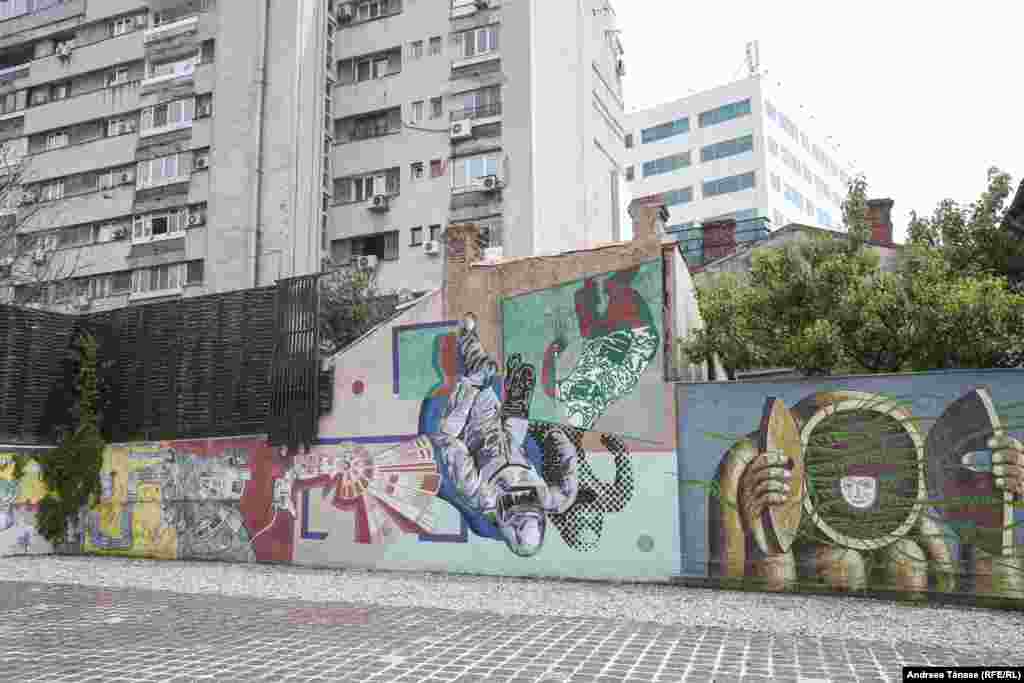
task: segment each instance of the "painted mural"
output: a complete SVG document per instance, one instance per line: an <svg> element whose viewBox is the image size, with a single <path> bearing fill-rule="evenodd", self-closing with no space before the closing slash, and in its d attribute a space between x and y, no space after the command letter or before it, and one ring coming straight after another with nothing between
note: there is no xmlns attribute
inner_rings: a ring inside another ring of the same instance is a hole
<svg viewBox="0 0 1024 683"><path fill-rule="evenodd" d="M279 506L298 519L308 520L311 492L334 509L351 514L351 542L359 544L390 544L405 534L424 542L467 543L470 532L474 538L500 542L512 555L529 559L548 546L549 522L569 550L587 552L599 546L606 514L624 511L633 495L633 471L629 452L622 439L607 435L600 437L614 460L614 474L609 481L597 475L582 446L583 430L531 420L529 411L538 373L517 354L510 357L502 374L494 358L481 347L475 316L470 315L458 325L444 323L394 328L395 396L419 396L422 404L414 435L356 439L322 444L308 454L300 455L279 486ZM302 523L301 538L322 541L324 536ZM446 511L457 513L457 525L443 524Z"/></svg>
<svg viewBox="0 0 1024 683"><path fill-rule="evenodd" d="M285 458L278 458L263 440L242 438L168 441L111 445L105 450L100 478L102 490L100 503L84 513L82 545L84 552L170 559L214 559L245 562L260 560L291 560L291 523L275 514L271 504L274 476L285 473Z"/></svg>
<svg viewBox="0 0 1024 683"><path fill-rule="evenodd" d="M650 408L664 405L663 322L663 265L660 259L619 271L597 275L553 288L504 299L502 305L504 350L519 355L523 363L539 370L540 390L533 395L530 406L531 419L587 430L618 434L636 439L658 441L665 428L665 411Z"/></svg>
<svg viewBox="0 0 1024 683"><path fill-rule="evenodd" d="M37 449L0 449L0 555L35 554L44 554L52 552L53 548L35 529L35 516L40 500L44 497L46 490L41 478L38 463L32 459L26 459L22 476L19 480L14 479L15 459L16 454L30 458L38 452Z"/></svg>
<svg viewBox="0 0 1024 683"><path fill-rule="evenodd" d="M1011 370L849 378L832 382L760 382L679 386L678 395L680 413L679 458L683 573L784 589L815 584L843 590L869 589L958 592L1024 598L1024 405L1024 372Z"/></svg>

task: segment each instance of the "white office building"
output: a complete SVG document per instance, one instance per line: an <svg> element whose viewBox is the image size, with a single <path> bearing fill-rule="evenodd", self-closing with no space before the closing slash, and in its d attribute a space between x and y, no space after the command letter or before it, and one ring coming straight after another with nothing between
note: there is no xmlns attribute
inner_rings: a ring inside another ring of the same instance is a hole
<svg viewBox="0 0 1024 683"><path fill-rule="evenodd" d="M828 140L829 131L800 114L802 108L761 75L754 76L629 115L629 160L626 175L633 197L644 202L664 203L670 212L669 229L687 243L687 257L692 266L702 263L701 223L731 218L737 220L736 241L741 243L765 236L768 230L792 223L836 228L842 224L841 206L854 171Z"/></svg>
<svg viewBox="0 0 1024 683"><path fill-rule="evenodd" d="M334 264L361 263L375 271L380 290L420 290L441 284L444 229L451 223L474 222L484 226L490 254L511 257L563 251L623 237L621 210L625 198L625 115L621 81L624 69L614 13L607 0L560 2L528 0L366 0L338 5L340 23L335 42L338 82L331 105L335 124L332 157L333 199L327 226L328 252Z"/></svg>

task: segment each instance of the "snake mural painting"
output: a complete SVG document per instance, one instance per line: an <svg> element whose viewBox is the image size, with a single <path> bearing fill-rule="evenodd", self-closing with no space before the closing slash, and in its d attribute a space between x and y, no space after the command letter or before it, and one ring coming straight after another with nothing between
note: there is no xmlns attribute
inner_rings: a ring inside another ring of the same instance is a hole
<svg viewBox="0 0 1024 683"><path fill-rule="evenodd" d="M650 410L665 404L662 353L662 261L658 260L556 287L504 299L502 305L504 348L519 354L524 363L540 368L542 391L535 394L530 407L531 419L657 442L666 426L665 410Z"/></svg>

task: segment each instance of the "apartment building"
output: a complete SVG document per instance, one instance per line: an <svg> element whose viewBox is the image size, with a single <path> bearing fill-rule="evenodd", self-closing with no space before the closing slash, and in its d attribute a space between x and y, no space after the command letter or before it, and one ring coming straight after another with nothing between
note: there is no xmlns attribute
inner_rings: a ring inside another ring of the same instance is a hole
<svg viewBox="0 0 1024 683"><path fill-rule="evenodd" d="M423 290L441 283L444 252L443 233L449 224L471 222L481 225L489 254L509 257L563 251L623 237L625 122L622 83L625 63L612 8L606 1L544 2L537 0L360 0L337 5L338 32L334 42L337 82L333 92L334 142L332 157L333 196L328 223L330 260L337 265L355 263L375 271L381 290Z"/></svg>
<svg viewBox="0 0 1024 683"><path fill-rule="evenodd" d="M17 226L20 260L0 252L0 282L15 299L74 308L104 308L167 297L190 296L272 284L277 279L315 272L322 266L332 185L328 170L333 128L330 105L335 79L332 46L337 16L329 0L0 0L0 139L6 152L0 174L19 173L20 188L5 194L0 220ZM50 275L55 281L41 287L28 286Z"/></svg>
<svg viewBox="0 0 1024 683"><path fill-rule="evenodd" d="M688 263L699 266L704 261L705 235L701 224L728 219L736 219L735 241L742 243L764 238L769 230L793 223L832 228L842 225L842 203L855 170L829 141L828 130L800 113L802 108L760 74L629 115L630 142L627 177L632 195L643 202L664 203L670 212L669 231L685 244Z"/></svg>

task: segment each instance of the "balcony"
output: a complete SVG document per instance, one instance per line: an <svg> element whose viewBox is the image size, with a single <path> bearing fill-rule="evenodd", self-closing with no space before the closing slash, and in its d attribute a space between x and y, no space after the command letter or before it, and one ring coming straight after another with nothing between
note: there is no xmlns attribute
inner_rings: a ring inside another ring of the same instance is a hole
<svg viewBox="0 0 1024 683"><path fill-rule="evenodd" d="M496 4L496 0L452 0L450 11L450 19L457 19L471 16L481 10L486 9Z"/></svg>
<svg viewBox="0 0 1024 683"><path fill-rule="evenodd" d="M27 77L30 73L30 63L21 64L0 68L0 87L21 78Z"/></svg>
<svg viewBox="0 0 1024 683"><path fill-rule="evenodd" d="M99 88L89 92L77 94L69 98L52 101L46 104L34 106L24 110L26 133L31 134L38 132L67 126L83 121L120 115L139 108L139 80L127 82Z"/></svg>
<svg viewBox="0 0 1024 683"><path fill-rule="evenodd" d="M491 50L486 52L467 57L456 59L451 62L451 68L453 72L467 67L474 66L494 61L500 60L501 56L499 50Z"/></svg>
<svg viewBox="0 0 1024 683"><path fill-rule="evenodd" d="M496 102L469 108L452 111L450 117L452 122L467 120L473 120L475 125L482 125L486 123L490 123L494 120L500 119L502 112L502 102Z"/></svg>
<svg viewBox="0 0 1024 683"><path fill-rule="evenodd" d="M183 81L192 80L194 76L196 66L201 62L198 56L168 65L161 65L157 68L152 70L152 73L141 82L142 88L145 89L157 84L173 81Z"/></svg>
<svg viewBox="0 0 1024 683"><path fill-rule="evenodd" d="M147 44L160 40L168 39L177 36L197 32L199 15L193 15L178 20L162 24L146 30L144 36L144 43Z"/></svg>

